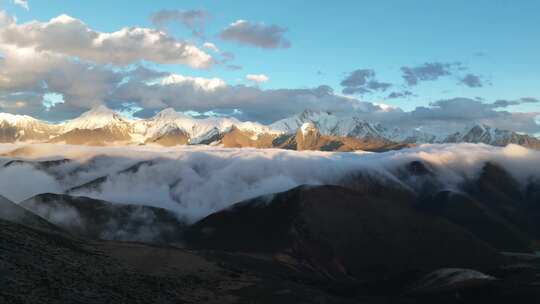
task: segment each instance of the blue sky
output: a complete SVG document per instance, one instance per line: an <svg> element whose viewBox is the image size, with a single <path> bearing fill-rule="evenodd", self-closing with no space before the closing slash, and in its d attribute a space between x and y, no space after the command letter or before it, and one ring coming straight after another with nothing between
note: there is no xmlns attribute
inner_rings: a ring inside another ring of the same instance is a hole
<svg viewBox="0 0 540 304"><path fill-rule="evenodd" d="M490 102L500 99L540 98L540 22L537 15L540 10L540 1L420 1L289 1L285 2L219 1L108 1L28 0L29 10L14 4L12 0L1 0L0 5L8 14L16 17L19 24L33 20L45 22L61 14L66 14L83 22L91 29L100 32L113 32L125 27L156 28L149 18L152 14L165 9L182 11L195 10L205 11L208 15L204 23L204 39L193 36L190 29L180 23L170 22L162 26L168 35L201 47L203 42L212 42L223 52L234 53L234 59L226 64L217 65L207 69L195 69L185 65L147 62L143 64L153 69L185 75L209 78L216 77L231 85L252 84L244 78L248 74L265 74L270 80L257 85L263 90L313 88L323 85L331 86L337 95L341 95L344 88L340 83L356 70L372 70L375 76L369 79L392 85L389 89L347 95L359 100L396 106L407 111L444 99L462 97ZM283 28L282 38L290 42L289 48L260 48L221 38L219 34L235 20L246 20L254 24L275 25ZM405 85L402 67L420 67L427 63L456 64L444 75L430 81L421 81L415 86ZM505 107L506 112L539 112L540 104L531 102ZM477 77L481 84L472 88L460 82L468 74ZM411 92L411 96L400 98L385 98L392 92ZM240 70L227 70L226 65L242 66Z"/></svg>

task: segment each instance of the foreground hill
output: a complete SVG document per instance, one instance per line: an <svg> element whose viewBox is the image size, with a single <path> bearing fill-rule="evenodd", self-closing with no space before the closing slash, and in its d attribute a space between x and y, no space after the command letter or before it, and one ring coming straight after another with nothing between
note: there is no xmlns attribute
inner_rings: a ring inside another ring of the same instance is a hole
<svg viewBox="0 0 540 304"><path fill-rule="evenodd" d="M390 201L380 196L369 195L345 188L334 186L301 187L277 194L246 201L207 217L189 228L186 235L188 244L198 248L268 254L289 263L293 267L307 267L319 275L336 278L352 276L359 279L369 276L387 276L415 270L432 269L443 267L478 267L484 269L495 267L502 260L493 248L459 227L448 222L419 213L407 202Z"/></svg>
<svg viewBox="0 0 540 304"><path fill-rule="evenodd" d="M377 195L335 186L304 187L243 202L229 209L210 215L188 229L187 242L196 251L164 246L157 247L138 243L88 240L60 231L36 229L29 223L22 224L0 219L0 301L4 303L123 303L369 303L534 303L540 300L538 281L540 261L538 257L528 254L501 255L488 245L459 227L441 218L420 212L405 202L385 201L401 191Z"/></svg>
<svg viewBox="0 0 540 304"><path fill-rule="evenodd" d="M0 197L0 219L3 220L44 230L59 231L59 229L55 226L46 220L32 212L16 204L1 196Z"/></svg>

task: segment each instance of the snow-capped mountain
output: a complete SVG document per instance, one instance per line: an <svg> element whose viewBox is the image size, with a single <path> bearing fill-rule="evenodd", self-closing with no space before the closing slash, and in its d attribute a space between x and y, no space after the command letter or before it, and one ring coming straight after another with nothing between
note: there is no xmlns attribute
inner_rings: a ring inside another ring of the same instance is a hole
<svg viewBox="0 0 540 304"><path fill-rule="evenodd" d="M132 142L133 122L125 118L104 106L99 106L84 113L79 117L60 125L61 130L61 134L50 141L55 142L63 142L69 144L107 145L106 144L122 142Z"/></svg>
<svg viewBox="0 0 540 304"><path fill-rule="evenodd" d="M168 133L181 131L187 135L190 143L195 144L206 142L219 134L226 132L234 126L243 131L247 131L256 134L275 134L279 133L264 125L253 122L242 122L234 118L214 117L199 119L177 112L173 108L168 108L163 110L151 118L134 122L134 127L135 133L140 135L146 141L163 136Z"/></svg>
<svg viewBox="0 0 540 304"><path fill-rule="evenodd" d="M535 149L540 149L540 140L528 135L519 134L513 131L497 129L484 124L476 124L471 127L467 127L462 131L451 134L442 142L449 143L458 143L462 142L473 143L482 143L497 146L504 146L510 144L516 144Z"/></svg>
<svg viewBox="0 0 540 304"><path fill-rule="evenodd" d="M396 128L387 128L377 123L371 123L353 115L347 116L340 116L327 112L310 110L307 110L295 116L278 121L270 125L271 128L286 133L294 133L305 123L311 123L324 135L359 138L366 138L383 139L396 142L417 143L419 142L426 143L434 142L437 137L431 134L416 130L403 130Z"/></svg>
<svg viewBox="0 0 540 304"><path fill-rule="evenodd" d="M105 128L131 128L131 121L123 117L119 114L108 108L105 106L101 105L84 113L80 116L61 125L63 133L71 131L76 129L85 130L93 130Z"/></svg>
<svg viewBox="0 0 540 304"><path fill-rule="evenodd" d="M465 142L504 146L512 143L540 150L540 139L511 131L498 129L485 125L472 125L459 132L440 134L431 134L418 129L405 129L384 126L378 123L369 122L353 115L337 115L329 112L308 110L288 118L266 125L255 122L243 122L234 118L222 117L195 118L168 108L147 119L128 119L104 106L99 106L84 113L75 119L56 125L37 120L29 116L0 113L0 142L35 141L61 142L71 144L101 145L116 144L157 144L167 146L190 144L216 144L228 147L289 148L299 149L296 137L300 138L298 131L316 130L319 139L310 148L337 150L369 149L373 150L404 147L410 144L429 143L454 143Z"/></svg>
<svg viewBox="0 0 540 304"><path fill-rule="evenodd" d="M0 113L0 142L30 141L35 140L46 140L58 133L58 127L36 119L26 115L17 115L6 113Z"/></svg>
<svg viewBox="0 0 540 304"><path fill-rule="evenodd" d="M443 141L446 137L446 134L438 135L430 133L415 129L403 129L396 127L391 128L385 128L381 135L386 138L390 140L395 142L412 143L435 143Z"/></svg>
<svg viewBox="0 0 540 304"><path fill-rule="evenodd" d="M352 115L344 116L339 116L328 112L320 111L307 110L299 114L276 122L270 125L271 128L288 134L296 132L304 123L312 123L323 135L349 137L363 139L368 138L391 141L397 143L419 144L422 143L458 143L462 142L475 143L483 143L498 146L505 146L509 144L516 144L535 149L540 149L540 140L532 136L519 134L515 132L507 130L502 130L485 125L477 124L465 128L462 131L454 133L431 133L416 129L403 129L395 127L387 127L380 124L368 122Z"/></svg>
<svg viewBox="0 0 540 304"><path fill-rule="evenodd" d="M295 133L304 123L312 123L322 134L327 135L362 138L369 137L377 138L382 137L384 129L381 125L370 123L353 116L338 116L328 112L323 111L305 110L305 111L292 117L280 120L270 125L270 129L278 130L284 133Z"/></svg>

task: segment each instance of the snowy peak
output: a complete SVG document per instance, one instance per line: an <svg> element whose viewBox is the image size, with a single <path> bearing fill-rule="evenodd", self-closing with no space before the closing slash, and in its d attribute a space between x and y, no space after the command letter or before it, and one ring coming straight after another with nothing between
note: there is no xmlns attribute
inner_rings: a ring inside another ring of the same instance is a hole
<svg viewBox="0 0 540 304"><path fill-rule="evenodd" d="M369 122L358 116L348 114L342 115L324 111L308 110L288 118L280 120L270 125L265 125L255 122L244 122L232 117L216 117L196 118L170 108L164 109L149 119L130 120L104 106L98 106L84 113L77 118L59 125L50 124L35 119L29 116L0 113L0 142L37 141L62 142L76 144L96 144L105 145L110 143L133 144L142 144L156 142L162 142L168 144L203 144L220 142L229 133L234 133L236 137L229 135L227 139L236 146L247 144L254 147L272 146L272 140L289 140L292 147L295 136L308 141L301 141L310 148L321 148L324 143L330 144L334 150L337 141L350 148L362 147L361 143L389 143L408 144L431 143L481 143L498 146L516 144L540 150L540 139L506 130L502 130L483 124L470 125L463 130L452 134L443 130L435 130L433 134L426 132L419 128L410 128L386 127L378 123ZM313 138L313 143L308 142Z"/></svg>
<svg viewBox="0 0 540 304"><path fill-rule="evenodd" d="M502 130L483 124L474 124L474 125L467 127L462 131L450 135L442 142L449 143L458 143L462 142L473 143L481 143L498 146L505 146L509 144L516 144L535 149L540 149L540 140L532 136L519 134L515 132L507 130Z"/></svg>
<svg viewBox="0 0 540 304"><path fill-rule="evenodd" d="M64 124L64 133L75 129L88 130L92 130L104 128L109 127L126 127L130 122L117 113L103 105L100 105L84 113L80 116Z"/></svg>
<svg viewBox="0 0 540 304"><path fill-rule="evenodd" d="M309 135L310 134L314 134L318 133L318 130L314 124L310 122L303 123L300 129L302 136L305 137Z"/></svg>
<svg viewBox="0 0 540 304"><path fill-rule="evenodd" d="M17 115L6 113L0 113L0 142L7 142L24 141L33 140L44 140L49 138L52 136L57 134L58 128L56 125L50 125L45 122L36 119L26 115Z"/></svg>
<svg viewBox="0 0 540 304"><path fill-rule="evenodd" d="M29 116L25 115L20 115L5 113L0 113L0 122L7 123L11 125L22 125L34 123L39 123L40 121Z"/></svg>
<svg viewBox="0 0 540 304"><path fill-rule="evenodd" d="M301 127L305 123L311 123L319 130L321 134L326 135L345 137L351 137L362 138L366 137L375 138L382 138L383 137L384 128L378 124L373 124L354 116L337 116L331 113L322 111L307 110L297 115L278 121L270 125L270 129L278 130L282 132L292 134Z"/></svg>
<svg viewBox="0 0 540 304"><path fill-rule="evenodd" d="M190 117L182 113L177 112L174 108L167 108L162 110L152 117L152 120L174 120L182 118L185 119L189 119Z"/></svg>

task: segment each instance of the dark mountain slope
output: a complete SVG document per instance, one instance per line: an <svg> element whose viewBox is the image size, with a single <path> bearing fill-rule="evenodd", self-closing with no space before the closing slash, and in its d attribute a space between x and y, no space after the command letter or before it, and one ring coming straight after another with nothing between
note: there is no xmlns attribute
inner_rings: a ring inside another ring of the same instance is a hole
<svg viewBox="0 0 540 304"><path fill-rule="evenodd" d="M187 243L198 248L259 253L284 257L298 267L306 267L330 277L344 277L351 276L359 278L376 275L385 276L420 269L435 269L439 267L474 267L487 268L495 266L502 261L495 250L466 231L442 218L434 218L419 212L407 204L389 201L375 195L370 195L337 186L302 186L273 196L261 197L237 204L231 208L208 216L189 228L186 234Z"/></svg>
<svg viewBox="0 0 540 304"><path fill-rule="evenodd" d="M35 196L21 203L21 205L67 231L87 238L98 239L174 244L172 243L181 243L184 226L173 213L164 209L146 206L123 204L115 204L90 198L48 193Z"/></svg>

